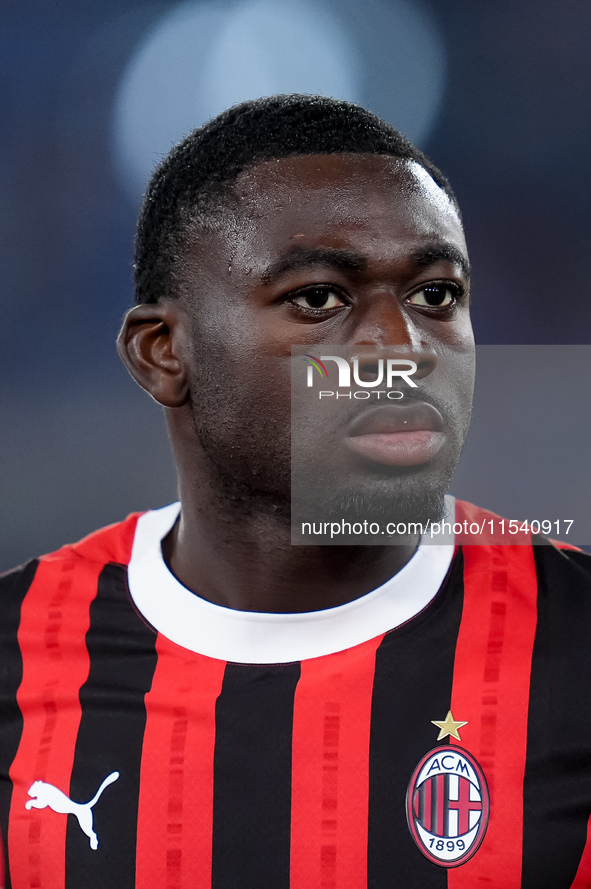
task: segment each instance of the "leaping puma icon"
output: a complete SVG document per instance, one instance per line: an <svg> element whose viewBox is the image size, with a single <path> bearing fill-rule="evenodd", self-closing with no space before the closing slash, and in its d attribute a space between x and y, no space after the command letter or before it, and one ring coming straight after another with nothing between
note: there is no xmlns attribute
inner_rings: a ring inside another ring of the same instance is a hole
<svg viewBox="0 0 591 889"><path fill-rule="evenodd" d="M88 803L77 803L69 799L61 790L50 784L40 780L35 781L28 790L28 795L33 798L25 802L25 809L50 807L55 812L75 815L82 830L89 838L91 849L96 850L98 846L98 838L93 829L93 817L92 808L98 801L105 788L119 778L119 772L115 771L105 778L94 797Z"/></svg>

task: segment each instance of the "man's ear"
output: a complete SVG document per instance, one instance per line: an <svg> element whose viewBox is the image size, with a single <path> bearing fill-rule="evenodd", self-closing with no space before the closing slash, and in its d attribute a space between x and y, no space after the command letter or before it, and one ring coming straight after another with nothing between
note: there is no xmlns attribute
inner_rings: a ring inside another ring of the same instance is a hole
<svg viewBox="0 0 591 889"><path fill-rule="evenodd" d="M117 349L121 359L136 382L164 407L179 407L187 401L189 392L187 359L189 349L186 335L188 320L177 302L168 300L161 304L143 304L130 309L126 314L117 341Z"/></svg>

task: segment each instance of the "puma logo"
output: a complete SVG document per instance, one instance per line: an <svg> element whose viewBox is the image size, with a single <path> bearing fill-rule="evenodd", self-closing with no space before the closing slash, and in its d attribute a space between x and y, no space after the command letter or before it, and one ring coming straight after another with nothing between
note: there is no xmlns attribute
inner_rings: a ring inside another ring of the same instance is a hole
<svg viewBox="0 0 591 889"><path fill-rule="evenodd" d="M40 780L35 781L28 790L28 795L33 798L24 803L27 810L34 808L41 809L47 807L58 813L75 815L82 830L89 838L91 849L96 850L98 846L98 838L93 829L93 816L92 809L99 799L105 788L119 778L119 772L115 771L108 776L101 784L95 796L88 803L77 803L69 799L61 790L50 784Z"/></svg>

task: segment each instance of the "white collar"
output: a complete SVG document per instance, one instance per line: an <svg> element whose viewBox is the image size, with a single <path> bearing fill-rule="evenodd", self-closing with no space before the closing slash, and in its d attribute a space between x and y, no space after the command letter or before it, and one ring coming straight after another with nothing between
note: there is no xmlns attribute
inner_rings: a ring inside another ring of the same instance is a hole
<svg viewBox="0 0 591 889"><path fill-rule="evenodd" d="M453 543L434 545L421 544L409 562L395 575L380 587L357 599L337 607L306 613L266 613L239 611L214 604L197 596L181 584L169 570L162 556L161 541L171 529L180 512L180 503L142 514L138 520L128 572L130 594L138 610L157 631L179 646L199 654L226 661L249 664L287 663L323 656L355 646L405 623L425 608L437 593L448 571L454 552Z"/></svg>

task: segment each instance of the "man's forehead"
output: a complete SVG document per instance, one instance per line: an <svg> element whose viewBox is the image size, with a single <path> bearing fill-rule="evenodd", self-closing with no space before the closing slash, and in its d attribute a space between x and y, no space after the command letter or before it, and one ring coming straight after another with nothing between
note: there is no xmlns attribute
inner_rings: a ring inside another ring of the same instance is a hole
<svg viewBox="0 0 591 889"><path fill-rule="evenodd" d="M454 204L423 167L413 161L384 155L333 154L329 155L304 155L262 162L243 171L236 182L204 250L204 242L198 239L193 255L202 269L217 275L231 266L235 274L241 269L261 275L295 245L352 249L371 257L387 259L396 255L403 256L434 243L451 243L467 257L462 225Z"/></svg>
<svg viewBox="0 0 591 889"><path fill-rule="evenodd" d="M234 185L233 192L242 201L253 202L272 202L276 196L289 191L297 191L302 196L308 194L311 201L326 191L354 195L360 191L367 191L368 187L377 194L381 193L390 200L395 193L401 203L407 203L415 199L420 199L433 205L442 213L458 213L450 198L434 180L428 171L414 160L379 154L336 153L320 155L303 155L263 161L249 167L240 173Z"/></svg>
<svg viewBox="0 0 591 889"><path fill-rule="evenodd" d="M343 246L350 240L377 239L391 243L398 240L452 241L465 251L463 231L456 207L423 167L413 161L382 155L337 154L300 156L261 163L243 172L236 183L233 222L227 219L225 246L252 253L255 247L261 262L268 249L284 251L296 242Z"/></svg>

